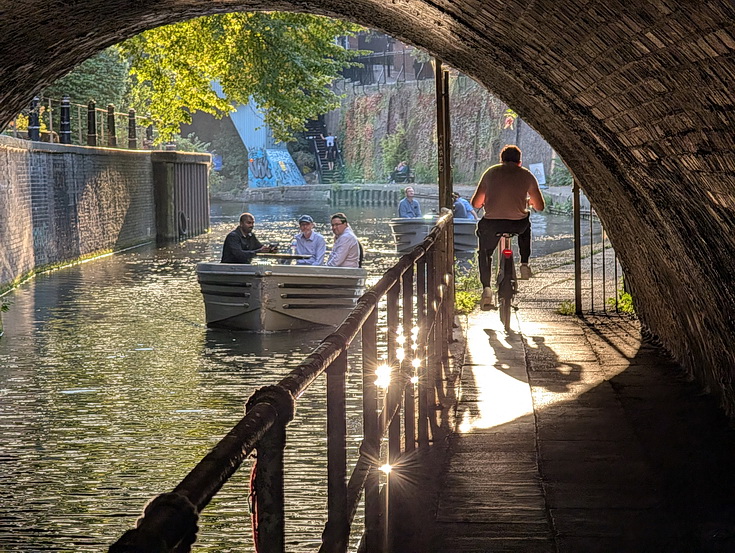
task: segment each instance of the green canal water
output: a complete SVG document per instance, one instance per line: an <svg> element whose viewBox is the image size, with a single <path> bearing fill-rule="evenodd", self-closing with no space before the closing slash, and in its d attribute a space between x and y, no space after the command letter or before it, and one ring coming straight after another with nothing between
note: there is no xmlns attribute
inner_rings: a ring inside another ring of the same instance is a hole
<svg viewBox="0 0 735 553"><path fill-rule="evenodd" d="M245 403L256 388L276 382L292 369L329 333L325 330L265 335L207 329L195 272L196 262L218 260L224 236L235 226L240 211L249 210L256 216L256 233L262 242L288 245L302 213L312 214L330 246L329 215L335 211L345 211L366 248L365 265L374 283L397 258L387 224L393 208L269 205L213 204L211 233L160 248L148 245L40 275L5 296L13 304L3 316L5 334L0 340L0 552L102 552L136 521L145 503L156 494L170 491L243 415ZM287 549L293 551L317 550L326 516L325 402L323 382L317 382L299 401L294 422L290 425L286 455ZM195 551L224 552L253 552L247 501L249 462L204 511ZM571 248L571 219L534 214L534 256ZM348 388L350 458L354 460L361 428L359 343L351 354Z"/></svg>

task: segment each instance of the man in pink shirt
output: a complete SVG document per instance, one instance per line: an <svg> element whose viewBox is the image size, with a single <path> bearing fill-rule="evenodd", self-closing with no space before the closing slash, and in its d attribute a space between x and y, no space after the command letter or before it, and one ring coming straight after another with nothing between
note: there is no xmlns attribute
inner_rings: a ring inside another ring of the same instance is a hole
<svg viewBox="0 0 735 553"><path fill-rule="evenodd" d="M498 233L517 233L521 260L521 279L528 279L532 275L528 263L531 251L531 234L529 205L539 212L546 206L535 176L529 171L521 166L521 150L515 145L507 145L501 150L500 157L501 163L492 166L483 173L470 202L474 208L484 207L485 211L484 217L478 222L477 233L479 240L478 258L480 277L484 290L480 308L485 310L492 308L491 270L493 253L499 241Z"/></svg>

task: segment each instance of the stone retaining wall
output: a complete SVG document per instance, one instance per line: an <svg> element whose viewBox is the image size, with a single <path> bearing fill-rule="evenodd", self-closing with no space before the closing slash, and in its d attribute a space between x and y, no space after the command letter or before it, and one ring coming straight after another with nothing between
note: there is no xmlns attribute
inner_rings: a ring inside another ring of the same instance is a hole
<svg viewBox="0 0 735 553"><path fill-rule="evenodd" d="M157 230L154 196L154 163L161 164L156 152L84 147L31 142L0 135L0 264L0 291L36 271L99 254L154 240ZM179 154L176 160L200 165L209 163L209 157L198 154ZM168 196L163 202L174 200Z"/></svg>

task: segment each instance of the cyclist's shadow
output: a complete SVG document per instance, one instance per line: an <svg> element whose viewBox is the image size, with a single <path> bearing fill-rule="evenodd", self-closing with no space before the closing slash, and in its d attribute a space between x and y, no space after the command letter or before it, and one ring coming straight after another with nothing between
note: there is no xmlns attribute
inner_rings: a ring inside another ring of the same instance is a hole
<svg viewBox="0 0 735 553"><path fill-rule="evenodd" d="M533 357L535 370L534 384L542 386L551 392L562 393L569 391L569 386L581 381L582 367L576 363L562 362L556 352L547 345L543 336L529 336L528 355ZM523 382L528 382L528 374L526 370L526 348L523 343L523 336L519 333L507 333L491 329L485 329L491 347L495 353L496 359L495 368ZM544 367L542 371L538 371L540 367Z"/></svg>

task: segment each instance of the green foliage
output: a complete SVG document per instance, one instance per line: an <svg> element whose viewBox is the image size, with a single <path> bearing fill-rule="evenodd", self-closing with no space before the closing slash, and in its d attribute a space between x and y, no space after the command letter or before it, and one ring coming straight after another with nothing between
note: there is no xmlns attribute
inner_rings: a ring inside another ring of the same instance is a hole
<svg viewBox="0 0 735 553"><path fill-rule="evenodd" d="M60 100L64 96L69 96L72 103L85 105L91 100L95 100L99 108L106 108L108 104L113 104L117 111L122 111L127 105L125 99L128 88L128 64L117 47L114 46L100 52L76 67L68 74L55 82L43 92L44 96Z"/></svg>
<svg viewBox="0 0 735 553"><path fill-rule="evenodd" d="M175 142L177 151L184 152L209 153L210 149L210 144L202 141L193 133L191 133L186 137L174 136L173 142Z"/></svg>
<svg viewBox="0 0 735 553"><path fill-rule="evenodd" d="M618 291L617 303L615 297L607 298L607 305L614 310L617 306L618 311L629 314L635 314L635 311L633 299L630 293L621 288Z"/></svg>
<svg viewBox="0 0 735 553"><path fill-rule="evenodd" d="M152 29L122 43L121 48L130 61L135 88L133 97L137 107L159 121L161 138L166 140L176 132L180 124L191 122L190 114L198 110L220 117L230 111L232 104L247 104L251 98L265 111L265 120L278 140L288 140L294 131L303 130L305 121L338 106L338 96L328 87L343 68L351 65L349 60L355 51L347 51L335 43L334 37L350 34L359 28L352 24L309 14L271 12L267 13L245 13L237 12L198 18L178 24ZM211 82L219 83L226 98L219 97L212 89Z"/></svg>
<svg viewBox="0 0 735 553"><path fill-rule="evenodd" d="M10 309L11 302L5 299L0 299L0 312L6 312Z"/></svg>
<svg viewBox="0 0 735 553"><path fill-rule="evenodd" d="M482 287L475 261L471 260L466 268L458 266L455 275L455 311L460 314L470 313L480 303Z"/></svg>
<svg viewBox="0 0 735 553"><path fill-rule="evenodd" d="M459 314L467 314L473 311L480 301L481 295L478 293L459 290L455 292L455 311Z"/></svg>
<svg viewBox="0 0 735 553"><path fill-rule="evenodd" d="M344 172L344 181L347 183L361 183L365 181L364 173L362 169L359 165L349 163L345 165Z"/></svg>
<svg viewBox="0 0 735 553"><path fill-rule="evenodd" d="M564 300L557 309L557 313L568 316L576 314L575 302L568 300Z"/></svg>
<svg viewBox="0 0 735 553"><path fill-rule="evenodd" d="M413 168L416 183L436 183L438 178L438 166L436 160L430 165L422 163L418 164Z"/></svg>
<svg viewBox="0 0 735 553"><path fill-rule="evenodd" d="M303 175L310 174L316 170L316 161L312 146L312 141L306 138L303 133L298 133L295 140L288 142L287 147L295 163Z"/></svg>
<svg viewBox="0 0 735 553"><path fill-rule="evenodd" d="M549 179L549 185L552 186L569 186L569 187L573 185L573 179L572 175L567 167L562 163L556 163L552 172Z"/></svg>
<svg viewBox="0 0 735 553"><path fill-rule="evenodd" d="M380 143L384 168L384 172L388 174L397 166L400 161L406 161L410 168L411 162L409 148L405 129L402 125L398 125L397 129L393 134L389 134L382 138Z"/></svg>
<svg viewBox="0 0 735 553"><path fill-rule="evenodd" d="M116 112L127 113L129 104L129 92L128 63L122 56L118 47L114 46L98 53L77 66L69 73L56 81L42 92L42 96L60 101L64 96L68 96L72 105L71 120L72 141L79 142L80 131L86 134L87 117L86 110L77 106L86 106L90 100L94 100L98 109L106 109L109 104L114 105ZM43 105L41 116L42 131L47 124L48 113ZM57 126L60 114L56 112L53 116ZM22 127L23 121L17 121L19 130L28 126ZM127 129L119 129L118 132L123 131L127 137ZM53 110L58 110L58 104L54 104ZM78 116L78 109L82 109L81 117Z"/></svg>

